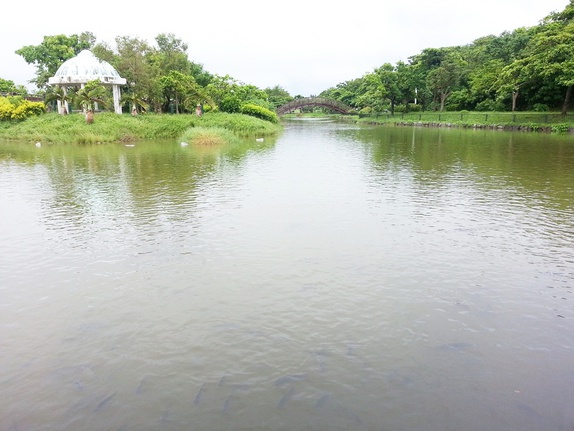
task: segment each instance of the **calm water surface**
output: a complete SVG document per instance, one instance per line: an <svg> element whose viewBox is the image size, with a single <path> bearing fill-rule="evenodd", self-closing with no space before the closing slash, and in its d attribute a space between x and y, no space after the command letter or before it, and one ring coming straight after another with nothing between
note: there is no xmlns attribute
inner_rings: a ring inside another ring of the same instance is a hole
<svg viewBox="0 0 574 431"><path fill-rule="evenodd" d="M574 430L574 137L459 130L359 127L318 120L289 122L279 137L228 148L193 149L171 141L99 146L0 144L0 430L383 430L393 431Z"/></svg>

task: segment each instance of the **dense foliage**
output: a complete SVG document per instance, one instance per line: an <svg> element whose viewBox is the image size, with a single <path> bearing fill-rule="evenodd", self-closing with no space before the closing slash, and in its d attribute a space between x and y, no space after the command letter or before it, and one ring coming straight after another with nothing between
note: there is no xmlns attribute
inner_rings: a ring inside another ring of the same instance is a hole
<svg viewBox="0 0 574 431"><path fill-rule="evenodd" d="M40 115L45 112L45 105L41 102L34 102L23 99L21 96L14 96L10 97L0 97L0 121L20 121L30 117Z"/></svg>
<svg viewBox="0 0 574 431"><path fill-rule="evenodd" d="M50 77L54 76L60 65L65 61L75 56L85 49L89 49L95 43L95 38L93 34L89 32L85 32L79 35L64 36L66 35L45 36L41 44L37 46L26 46L16 51L16 53L22 56L26 62L36 66L37 70L37 77L32 82L36 84L39 88L45 87Z"/></svg>
<svg viewBox="0 0 574 431"><path fill-rule="evenodd" d="M341 83L322 92L321 96L336 99L365 112L399 111L406 112L417 110L458 111L462 110L495 111L533 110L537 111L560 110L563 114L567 111L574 82L574 0L563 11L552 13L535 26L483 37L465 46L424 49L421 53L409 57L408 62L399 62L394 65L387 63L360 78Z"/></svg>
<svg viewBox="0 0 574 431"><path fill-rule="evenodd" d="M322 92L320 96L338 100L364 113L431 111L556 111L567 112L574 86L574 0L570 1L563 11L551 13L535 26L482 37L466 45L437 48L431 47L394 64L386 63L361 77L341 83ZM243 83L228 75L220 76L209 73L202 65L189 59L187 44L173 34L158 34L153 45L137 37L120 36L115 39L115 46L97 42L93 33L85 32L78 35L63 35L45 36L40 45L23 47L16 52L37 68L37 77L33 81L45 96L45 100L75 103L74 109L92 105L97 97L102 107L110 97L110 88L105 95L101 90L90 95L72 88L61 90L48 88L47 81L64 61L74 56L84 49L90 49L97 57L110 63L128 83L122 89L122 102L127 113L133 110L180 114L193 113L199 104L204 111L245 112L273 122L276 117L267 113L295 98L279 86L263 89ZM0 95L21 94L22 87L15 86L12 82L0 79Z"/></svg>
<svg viewBox="0 0 574 431"><path fill-rule="evenodd" d="M37 78L32 81L46 94L46 101L56 101L72 103L74 109L92 106L97 98L100 109L111 98L110 89L104 89L108 94L103 94L102 90L92 87L90 91L71 87L61 90L50 88L47 84L49 77L53 76L61 64L84 49L90 49L99 59L109 62L128 83L122 90L122 102L128 113L135 107L138 111L147 110L166 113L192 113L199 103L205 111L218 110L231 113L240 111L241 106L245 104L253 104L266 109L273 109L286 99L292 99L286 91L277 86L271 89L262 90L252 85L245 84L229 76L214 75L206 71L201 64L189 60L186 43L171 34L159 34L155 39L155 46L137 37L123 36L115 38L115 49L104 43L97 43L93 33L85 32L79 35L64 36L66 35L46 36L39 46L26 46L17 51L28 63L37 66ZM4 87L0 80L0 90Z"/></svg>
<svg viewBox="0 0 574 431"><path fill-rule="evenodd" d="M277 114L267 109L257 105L253 104L244 104L240 109L241 113L259 118L274 123L278 123L279 121Z"/></svg>
<svg viewBox="0 0 574 431"><path fill-rule="evenodd" d="M16 85L13 81L0 78L0 95L6 96L11 95L21 95L23 96L27 94L27 89L22 85Z"/></svg>

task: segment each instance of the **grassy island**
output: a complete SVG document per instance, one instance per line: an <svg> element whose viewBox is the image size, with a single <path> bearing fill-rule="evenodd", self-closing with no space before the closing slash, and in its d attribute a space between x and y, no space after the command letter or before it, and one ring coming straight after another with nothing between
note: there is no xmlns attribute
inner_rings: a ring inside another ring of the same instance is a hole
<svg viewBox="0 0 574 431"><path fill-rule="evenodd" d="M84 115L76 113L61 115L53 113L31 117L19 123L0 122L0 139L29 142L76 144L86 144L124 142L159 139L183 139L187 136L209 136L208 145L216 138L228 143L234 137L255 137L272 135L280 131L281 126L252 116L218 112L205 114L201 117L191 114L148 114L133 116L102 112L95 115L94 124L87 124ZM189 132L194 128L211 131L211 133L195 134Z"/></svg>

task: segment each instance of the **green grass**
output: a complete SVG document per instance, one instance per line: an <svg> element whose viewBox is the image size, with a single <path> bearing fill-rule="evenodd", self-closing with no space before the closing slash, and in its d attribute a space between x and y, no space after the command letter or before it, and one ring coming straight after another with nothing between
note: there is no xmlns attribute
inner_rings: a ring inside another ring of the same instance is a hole
<svg viewBox="0 0 574 431"><path fill-rule="evenodd" d="M126 142L155 139L174 139L183 135L186 130L196 127L224 129L239 137L260 136L270 135L280 132L281 126L250 116L239 114L217 113L207 113L201 117L190 114L171 115L165 114L150 114L135 116L110 113L97 113L94 117L94 123L90 125L86 124L84 116L76 113L63 116L52 112L44 115L30 118L18 123L0 123L0 139L52 143L97 143Z"/></svg>
<svg viewBox="0 0 574 431"><path fill-rule="evenodd" d="M237 143L239 139L238 136L229 130L221 127L193 127L188 129L180 136L179 141L194 145L207 146L218 146L233 143Z"/></svg>
<svg viewBox="0 0 574 431"><path fill-rule="evenodd" d="M363 116L357 121L364 123L379 124L394 123L417 124L415 123L432 124L434 123L449 124L460 127L489 126L500 126L506 128L517 128L521 127L531 130L540 130L546 128L552 128L552 130L563 130L568 129L568 125L574 128L574 114L570 114L565 116L555 112L470 112L464 111L460 112L450 112L424 111L426 112L396 113L393 117L388 113L374 114Z"/></svg>

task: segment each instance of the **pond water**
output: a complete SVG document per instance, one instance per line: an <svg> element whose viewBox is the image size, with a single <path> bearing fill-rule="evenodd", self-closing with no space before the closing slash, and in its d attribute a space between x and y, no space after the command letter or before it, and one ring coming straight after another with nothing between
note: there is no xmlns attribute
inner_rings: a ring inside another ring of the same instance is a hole
<svg viewBox="0 0 574 431"><path fill-rule="evenodd" d="M393 431L574 430L574 137L485 131L356 126L317 119L288 121L281 135L232 147L198 149L172 141L90 146L0 143L0 430L386 430Z"/></svg>

